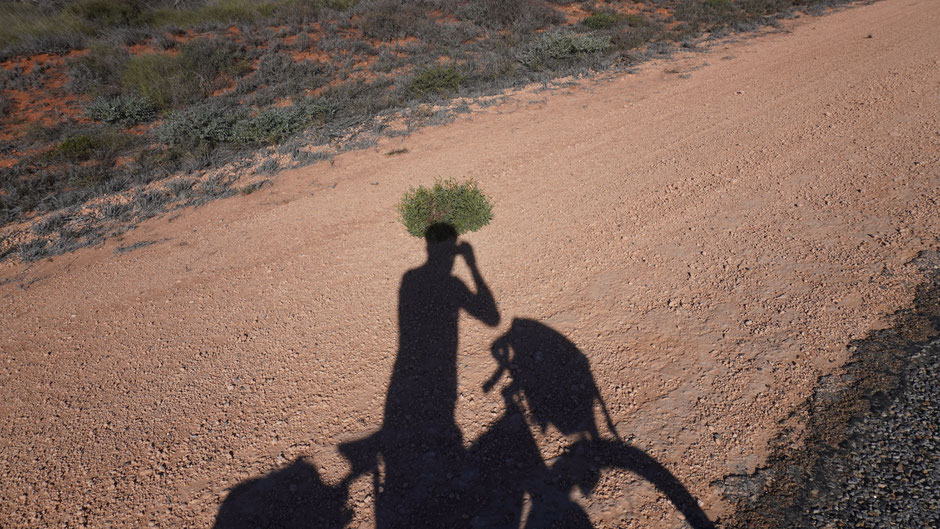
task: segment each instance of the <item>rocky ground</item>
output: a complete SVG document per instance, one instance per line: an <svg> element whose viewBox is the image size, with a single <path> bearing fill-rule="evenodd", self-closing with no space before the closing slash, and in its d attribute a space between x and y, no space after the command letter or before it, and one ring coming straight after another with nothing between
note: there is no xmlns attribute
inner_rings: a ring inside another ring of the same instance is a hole
<svg viewBox="0 0 940 529"><path fill-rule="evenodd" d="M768 466L749 476L732 476L721 482L739 509L724 525L728 527L827 528L936 527L940 519L940 403L937 396L940 391L940 279L937 252L924 253L920 262L931 269L931 279L921 287L914 307L899 312L895 327L875 332L854 344L853 360L840 377L826 380L800 415L800 423L808 425L808 432L788 432L777 440L777 449Z"/></svg>

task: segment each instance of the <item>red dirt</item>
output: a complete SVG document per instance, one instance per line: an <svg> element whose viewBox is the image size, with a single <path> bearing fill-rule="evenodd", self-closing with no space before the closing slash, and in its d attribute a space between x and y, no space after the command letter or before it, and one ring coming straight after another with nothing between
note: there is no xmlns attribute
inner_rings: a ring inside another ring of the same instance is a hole
<svg viewBox="0 0 940 529"><path fill-rule="evenodd" d="M495 367L487 349L516 316L535 318L563 333L586 354L619 433L671 469L713 517L728 512L712 480L761 466L782 420L813 391L818 376L840 372L849 341L886 324L886 315L909 304L920 275L906 262L935 243L940 219L937 131L940 127L940 4L931 0L881 2L794 24L790 31L713 48L560 94L525 94L447 125L384 141L375 150L346 153L325 164L283 174L269 188L145 223L121 240L28 266L5 262L0 350L0 519L5 527L106 526L209 527L232 487L305 456L316 463L328 485L337 484L349 468L335 446L379 427L397 345L396 312L401 275L425 261L423 242L409 237L394 219L396 200L410 187L443 176L474 179L497 201L493 223L468 237L503 318L497 329L461 316L456 420L467 443L479 437L504 408L499 392L480 389ZM598 527L675 527L678 515L649 485L605 473L591 497L575 497ZM359 480L351 487L352 527L372 527L370 484ZM534 433L546 458L558 454L566 439L552 430ZM163 241L116 257L117 245ZM688 78L662 74L665 68L692 72ZM410 152L392 158L383 154L401 146ZM456 275L473 284L462 262Z"/></svg>
<svg viewBox="0 0 940 529"><path fill-rule="evenodd" d="M64 88L67 78L65 71L65 59L83 55L82 51L74 51L65 56L41 54L3 62L0 67L7 69L22 67L26 75L40 63L49 66L44 74L40 88L27 90L7 90L3 93L12 101L12 108L0 132L0 141L9 141L18 136L26 127L38 125L49 126L62 121L64 116L80 119L82 98L68 93Z"/></svg>
<svg viewBox="0 0 940 529"><path fill-rule="evenodd" d="M139 43L127 47L128 52L132 55L136 56L149 54L164 53L172 55L179 52L175 49L165 50L151 44Z"/></svg>
<svg viewBox="0 0 940 529"><path fill-rule="evenodd" d="M316 62L329 63L331 59L328 53L317 50L311 50L313 51L295 52L290 52L291 57L296 61L301 61L308 60Z"/></svg>
<svg viewBox="0 0 940 529"><path fill-rule="evenodd" d="M556 6L556 9L564 15L567 23L570 24L575 24L580 23L583 19L592 14L593 12L585 10L580 4L571 4L564 6Z"/></svg>

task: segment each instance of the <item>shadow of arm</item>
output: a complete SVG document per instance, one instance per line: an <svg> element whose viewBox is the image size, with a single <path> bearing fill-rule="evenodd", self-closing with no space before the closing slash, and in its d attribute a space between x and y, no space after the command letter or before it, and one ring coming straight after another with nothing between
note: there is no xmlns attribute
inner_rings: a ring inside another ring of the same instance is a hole
<svg viewBox="0 0 940 529"><path fill-rule="evenodd" d="M468 294L463 308L472 316L490 327L494 327L499 324L500 316L493 296L490 290L478 269L472 250L468 244L463 244L462 249L467 264L470 270L476 291L476 294Z"/></svg>

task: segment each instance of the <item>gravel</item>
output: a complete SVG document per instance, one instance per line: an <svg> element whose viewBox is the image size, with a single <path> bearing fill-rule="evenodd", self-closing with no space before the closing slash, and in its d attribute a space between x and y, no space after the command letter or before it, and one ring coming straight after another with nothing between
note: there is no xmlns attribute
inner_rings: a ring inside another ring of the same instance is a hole
<svg viewBox="0 0 940 529"><path fill-rule="evenodd" d="M840 487L834 487L826 494L817 493L815 500L808 505L812 510L810 527L825 528L937 527L940 522L940 408L937 396L940 389L940 340L936 340L911 356L911 364L904 374L905 389L888 400L881 409L863 418L850 428L850 437L840 451L843 458L834 458L830 463L833 477L844 477Z"/></svg>
<svg viewBox="0 0 940 529"><path fill-rule="evenodd" d="M736 507L734 515L720 523L725 528L815 528L822 529L899 527L908 528L940 528L940 344L940 276L932 266L924 267L934 271L920 290L914 308L896 314L896 325L891 329L873 332L864 340L850 344L854 357L840 376L823 377L813 398L796 415L806 427L805 432L787 431L780 436L767 466L750 475L731 475L716 484Z"/></svg>

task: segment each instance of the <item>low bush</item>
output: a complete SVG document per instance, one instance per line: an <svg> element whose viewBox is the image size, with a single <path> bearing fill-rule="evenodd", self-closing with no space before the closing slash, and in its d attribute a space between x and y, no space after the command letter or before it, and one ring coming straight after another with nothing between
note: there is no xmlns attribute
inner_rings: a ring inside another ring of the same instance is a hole
<svg viewBox="0 0 940 529"><path fill-rule="evenodd" d="M621 20L616 14L604 12L597 12L585 18L581 23L594 30L606 29L615 25Z"/></svg>
<svg viewBox="0 0 940 529"><path fill-rule="evenodd" d="M250 67L243 57L242 50L228 39L197 39L182 46L178 55L159 53L141 55L130 59L121 75L121 85L125 92L135 93L151 100L160 109L168 109L197 102L223 86L225 81L223 74L245 74Z"/></svg>
<svg viewBox="0 0 940 529"><path fill-rule="evenodd" d="M400 215L400 220L411 235L423 238L429 227L442 223L452 225L458 234L475 231L488 224L493 218L491 201L477 186L475 182L471 181L461 184L452 179L438 181L430 188L422 186L410 189L402 198L397 208Z"/></svg>
<svg viewBox="0 0 940 529"><path fill-rule="evenodd" d="M254 0L219 0L195 7L180 9L169 7L153 9L143 14L141 18L143 23L156 27L164 27L168 26L187 27L201 26L211 24L235 24L256 22L269 17L275 12L276 2L266 2Z"/></svg>
<svg viewBox="0 0 940 529"><path fill-rule="evenodd" d="M231 138L233 142L241 144L258 145L279 143L304 129L310 123L311 119L298 105L293 107L271 108L263 111L254 116L240 121L234 124Z"/></svg>
<svg viewBox="0 0 940 529"><path fill-rule="evenodd" d="M327 8L339 11L345 11L355 6L360 0L316 0L314 3L318 9L323 8Z"/></svg>
<svg viewBox="0 0 940 529"><path fill-rule="evenodd" d="M61 12L54 7L38 2L0 2L0 45L0 49L4 49L3 60L18 55L25 55L37 53L60 53L81 47L85 28L82 20L72 14Z"/></svg>
<svg viewBox="0 0 940 529"><path fill-rule="evenodd" d="M98 208L103 218L109 220L123 219L127 218L134 208L131 205L126 203L112 202L108 202Z"/></svg>
<svg viewBox="0 0 940 529"><path fill-rule="evenodd" d="M202 150L210 150L220 144L232 141L234 128L237 122L245 118L244 114L233 108L218 104L208 103L172 113L157 129L158 138L169 147L191 152Z"/></svg>
<svg viewBox="0 0 940 529"><path fill-rule="evenodd" d="M688 25L688 33L694 34L706 28L713 30L733 26L738 23L745 23L754 18L744 10L739 9L729 0L711 0L695 1L685 0L676 7L674 15L676 19Z"/></svg>
<svg viewBox="0 0 940 529"><path fill-rule="evenodd" d="M325 123L338 112L336 106L330 101L320 98L307 98L289 107L269 108L251 116L243 111L217 103L209 103L173 113L157 130L158 137L169 147L191 152L206 152L221 144L250 145L262 145L279 143L312 125Z"/></svg>
<svg viewBox="0 0 940 529"><path fill-rule="evenodd" d="M629 14L622 17L625 22L631 27L637 28L638 27L646 27L652 25L651 21L645 16L641 14Z"/></svg>
<svg viewBox="0 0 940 529"><path fill-rule="evenodd" d="M152 101L161 110L195 102L204 97L205 93L200 79L185 70L179 57L167 54L153 53L131 58L121 76L121 87L127 93L135 93Z"/></svg>
<svg viewBox="0 0 940 529"><path fill-rule="evenodd" d="M101 29L119 26L137 26L140 22L141 9L137 3L119 0L85 0L69 4L65 7L65 12L76 16Z"/></svg>
<svg viewBox="0 0 940 529"><path fill-rule="evenodd" d="M36 238L18 247L18 255L21 260L26 262L30 262L38 260L46 256L47 252L46 247L48 243L47 239L41 238Z"/></svg>
<svg viewBox="0 0 940 529"><path fill-rule="evenodd" d="M7 69L0 68L0 91L11 90L20 90L41 89L47 79L46 78L49 67L47 63L41 62L37 62L26 74L26 69L19 65L13 66Z"/></svg>
<svg viewBox="0 0 940 529"><path fill-rule="evenodd" d="M92 101L85 109L85 116L93 120L113 124L118 123L128 125L142 123L152 120L156 115L157 108L154 102L148 98L132 94L123 96L111 97L99 97Z"/></svg>
<svg viewBox="0 0 940 529"><path fill-rule="evenodd" d="M474 22L483 26L495 29L512 28L520 32L526 32L564 22L564 16L554 8L536 0L473 0L457 12L463 18Z"/></svg>
<svg viewBox="0 0 940 529"><path fill-rule="evenodd" d="M244 75L252 70L250 63L246 60L244 48L228 38L202 38L188 42L180 47L180 64L189 73L201 78L206 94L222 87L225 83L221 76L225 74L239 76Z"/></svg>
<svg viewBox="0 0 940 529"><path fill-rule="evenodd" d="M315 90L328 82L332 71L329 67L317 62L307 60L297 61L287 54L270 51L259 59L257 67L254 72L240 80L236 86L235 93L239 95L246 95L251 94L253 104L260 106L265 106L272 103L278 99L309 91Z"/></svg>
<svg viewBox="0 0 940 529"><path fill-rule="evenodd" d="M74 162L80 162L94 159L104 161L112 160L122 149L127 147L133 142L134 138L109 129L95 129L87 132L71 136L60 143L50 154L51 158ZM90 181L83 181L82 184L96 183L101 179L100 172L95 171L90 178L86 175L81 179Z"/></svg>
<svg viewBox="0 0 940 529"><path fill-rule="evenodd" d="M122 48L100 44L92 46L87 54L66 61L68 78L67 88L76 92L86 94L114 94L120 90L122 73L130 59L128 51Z"/></svg>
<svg viewBox="0 0 940 529"><path fill-rule="evenodd" d="M710 8L717 10L726 10L732 7L730 0L705 0L704 4Z"/></svg>
<svg viewBox="0 0 940 529"><path fill-rule="evenodd" d="M143 44L150 39L155 39L160 33L152 28L142 27L122 27L109 30L100 40L117 45L126 46L131 46L139 44ZM157 45L156 40L152 44Z"/></svg>
<svg viewBox="0 0 940 529"><path fill-rule="evenodd" d="M410 36L419 36L424 26L431 24L425 8L412 2L397 0L380 0L361 4L357 10L361 15L359 22L360 28L364 35L374 39L383 40L401 39Z"/></svg>
<svg viewBox="0 0 940 529"><path fill-rule="evenodd" d="M611 43L611 36L603 36L579 35L560 31L555 31L539 34L516 56L518 60L527 67L534 69L550 66L553 61L558 61L584 54L590 54L602 52L608 49Z"/></svg>
<svg viewBox="0 0 940 529"><path fill-rule="evenodd" d="M70 161L83 161L91 158L101 145L100 141L97 137L83 134L71 137L65 140L54 149L53 155Z"/></svg>
<svg viewBox="0 0 940 529"><path fill-rule="evenodd" d="M413 94L419 96L424 96L432 94L443 95L457 91L464 77L454 66L440 66L423 70L416 75L409 84L409 91Z"/></svg>
<svg viewBox="0 0 940 529"><path fill-rule="evenodd" d="M63 55L73 50L84 48L87 41L84 35L76 33L64 33L56 34L52 33L25 37L11 46L0 51L0 60L6 60L21 56L30 56L42 53L57 55Z"/></svg>
<svg viewBox="0 0 940 529"><path fill-rule="evenodd" d="M616 31L611 36L611 49L617 50L624 56L630 59L630 52L639 48L651 42L662 34L662 27L653 25L645 25L647 26L633 27L626 31Z"/></svg>

